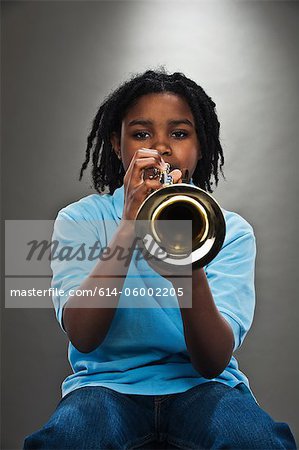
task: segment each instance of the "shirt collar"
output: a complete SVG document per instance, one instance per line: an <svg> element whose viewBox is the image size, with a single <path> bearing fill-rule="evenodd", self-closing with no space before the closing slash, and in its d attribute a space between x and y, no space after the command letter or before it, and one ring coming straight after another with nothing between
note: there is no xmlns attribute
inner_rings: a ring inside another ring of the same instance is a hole
<svg viewBox="0 0 299 450"><path fill-rule="evenodd" d="M113 197L113 201L114 207L116 211L117 216L120 220L122 218L124 202L124 185L120 186L122 187L117 188L114 192ZM190 184L194 185L192 178L190 180Z"/></svg>
<svg viewBox="0 0 299 450"><path fill-rule="evenodd" d="M116 213L119 219L121 219L122 218L124 202L124 185L121 186L114 191L113 198L113 202Z"/></svg>

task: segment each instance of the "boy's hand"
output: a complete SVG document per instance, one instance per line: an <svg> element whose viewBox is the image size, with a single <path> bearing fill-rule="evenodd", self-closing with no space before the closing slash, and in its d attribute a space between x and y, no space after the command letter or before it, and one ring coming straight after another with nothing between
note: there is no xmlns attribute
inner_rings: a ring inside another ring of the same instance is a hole
<svg viewBox="0 0 299 450"><path fill-rule="evenodd" d="M132 159L124 177L124 207L122 219L125 220L135 220L140 206L150 193L163 187L159 179L155 179L144 178L144 170L153 167L157 168L160 172L166 170L166 164L159 152L154 149L144 149L144 148L136 151ZM182 173L178 168L169 173L173 178L173 183L182 182Z"/></svg>

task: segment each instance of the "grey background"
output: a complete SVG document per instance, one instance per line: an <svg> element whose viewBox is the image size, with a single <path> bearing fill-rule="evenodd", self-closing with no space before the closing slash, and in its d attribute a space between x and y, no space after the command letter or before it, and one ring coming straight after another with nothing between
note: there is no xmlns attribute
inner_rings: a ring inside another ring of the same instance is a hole
<svg viewBox="0 0 299 450"><path fill-rule="evenodd" d="M92 119L104 96L132 73L163 64L171 71L178 70L195 79L215 100L222 128L222 141L224 148L226 181L222 180L213 195L224 208L238 212L254 226L258 247L256 277L257 302L254 323L242 347L236 354L240 368L248 377L252 388L262 408L278 421L287 422L299 441L298 404L298 343L297 234L298 107L298 2L178 2L174 1L104 2L2 2L2 106L3 186L5 190L4 215L5 219L53 219L61 207L92 192L88 176L82 184L77 181L80 166L85 154L86 139ZM60 398L60 384L70 371L67 359L67 341L57 323L52 309L2 309L2 449L21 448L24 436L38 429L49 419Z"/></svg>

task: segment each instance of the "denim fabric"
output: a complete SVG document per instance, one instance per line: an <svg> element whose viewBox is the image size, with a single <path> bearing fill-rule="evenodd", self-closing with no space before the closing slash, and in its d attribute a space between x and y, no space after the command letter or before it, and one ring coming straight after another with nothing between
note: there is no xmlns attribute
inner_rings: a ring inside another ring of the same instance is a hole
<svg viewBox="0 0 299 450"><path fill-rule="evenodd" d="M163 448L200 449L296 449L296 444L288 424L281 422L276 422L258 405L247 387L242 383L232 388L222 383L212 381L194 387L182 393L154 396L150 395L125 394L100 386L89 386L77 389L62 398L50 419L42 428L25 438L23 449L79 449L123 449L152 448L151 442L166 442Z"/></svg>

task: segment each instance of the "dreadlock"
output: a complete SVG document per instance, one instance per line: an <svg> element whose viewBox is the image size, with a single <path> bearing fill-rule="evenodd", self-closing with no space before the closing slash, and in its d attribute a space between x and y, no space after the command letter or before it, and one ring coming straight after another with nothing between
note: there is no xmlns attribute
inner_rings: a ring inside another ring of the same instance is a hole
<svg viewBox="0 0 299 450"><path fill-rule="evenodd" d="M122 163L117 157L112 147L110 140L113 131L120 135L122 121L129 107L140 97L146 94L155 93L171 92L184 97L187 101L194 117L196 130L200 145L202 157L198 162L192 177L193 183L197 186L211 193L213 184L211 180L214 176L216 187L219 183L218 168L225 179L222 169L224 162L223 151L219 139L220 126L215 109L216 105L200 86L180 72L169 74L163 68L156 70L148 70L141 74L137 74L124 83L107 97L100 107L93 121L92 128L87 140L86 156L81 168L79 180L81 180L84 172L88 165L92 154L92 176L94 188L100 193L104 192L108 186L110 195L122 185L125 172Z"/></svg>

